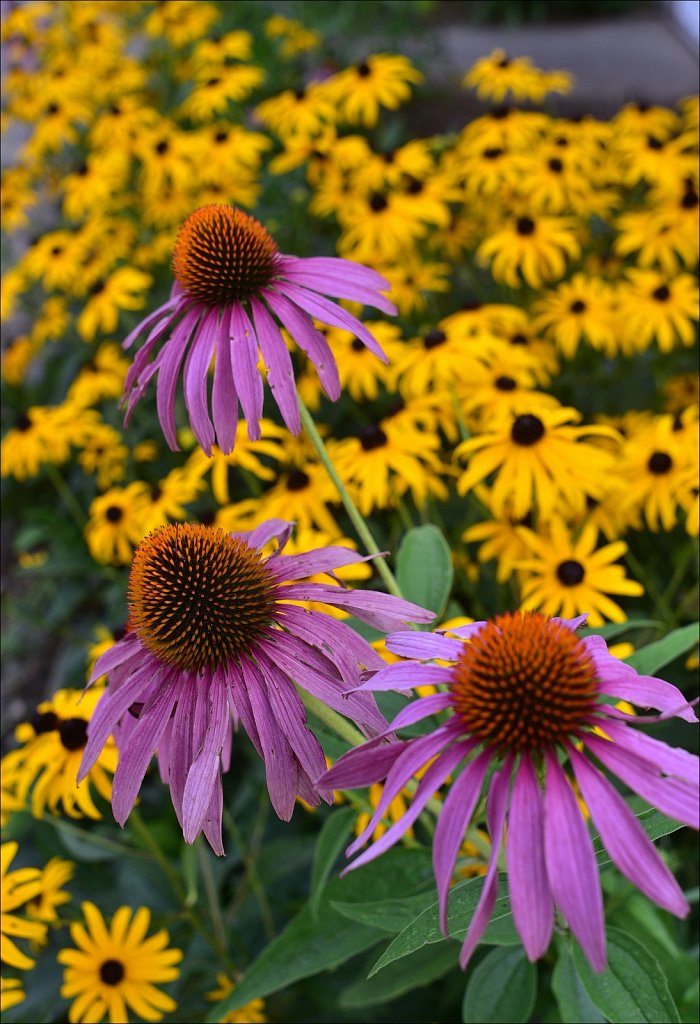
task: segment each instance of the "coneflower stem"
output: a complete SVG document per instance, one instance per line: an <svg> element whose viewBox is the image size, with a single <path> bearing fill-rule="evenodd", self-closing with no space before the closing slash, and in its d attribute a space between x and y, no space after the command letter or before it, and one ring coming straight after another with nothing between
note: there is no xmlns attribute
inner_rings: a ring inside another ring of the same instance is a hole
<svg viewBox="0 0 700 1024"><path fill-rule="evenodd" d="M59 496L82 534L86 524L86 518L81 507L56 468L52 463L46 463L44 467L47 476L51 481Z"/></svg>
<svg viewBox="0 0 700 1024"><path fill-rule="evenodd" d="M358 746L366 742L366 737L345 718L299 686L296 688L306 709L342 739L346 740L351 746Z"/></svg>
<svg viewBox="0 0 700 1024"><path fill-rule="evenodd" d="M312 417L304 403L299 397L299 405L302 423L318 456L334 485L349 517L368 554L376 555L374 563L389 592L398 598L403 596L397 582L386 561L380 554L380 549L364 519L342 481L329 455Z"/></svg>
<svg viewBox="0 0 700 1024"><path fill-rule="evenodd" d="M225 949L227 945L226 935L214 880L208 853L202 844L201 835L195 842L197 858L199 862L213 928L218 945Z"/></svg>

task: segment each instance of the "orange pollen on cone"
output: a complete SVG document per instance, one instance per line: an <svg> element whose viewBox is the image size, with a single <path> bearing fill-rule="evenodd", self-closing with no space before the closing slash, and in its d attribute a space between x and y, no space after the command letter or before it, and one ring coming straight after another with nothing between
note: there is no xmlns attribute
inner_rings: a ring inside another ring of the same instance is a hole
<svg viewBox="0 0 700 1024"><path fill-rule="evenodd" d="M275 273L279 249L271 236L258 220L238 209L227 205L211 204L194 211L184 222L178 233L173 254L172 267L176 280L191 297L207 305L216 305L244 300L254 295L271 283Z"/></svg>
<svg viewBox="0 0 700 1024"><path fill-rule="evenodd" d="M548 749L581 732L598 702L599 682L593 663L582 641L570 628L537 612L515 612L497 616L467 641L454 669L451 690L454 711L461 716L466 732L501 750Z"/></svg>
<svg viewBox="0 0 700 1024"><path fill-rule="evenodd" d="M192 672L216 668L249 652L271 624L277 587L259 552L222 530L197 524L169 524L154 531L142 540L134 555L128 586L129 626L149 651L164 663Z"/></svg>

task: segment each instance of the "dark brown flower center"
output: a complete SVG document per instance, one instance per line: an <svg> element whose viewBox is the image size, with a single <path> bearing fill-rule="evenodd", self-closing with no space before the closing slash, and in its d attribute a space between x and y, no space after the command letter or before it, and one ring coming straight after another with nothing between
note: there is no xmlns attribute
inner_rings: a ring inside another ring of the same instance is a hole
<svg viewBox="0 0 700 1024"><path fill-rule="evenodd" d="M426 334L423 339L424 347L428 350L442 345L447 339L447 335L442 331L438 329L433 329Z"/></svg>
<svg viewBox="0 0 700 1024"><path fill-rule="evenodd" d="M102 963L99 969L100 977L103 983L112 986L118 985L125 978L125 969L123 963L115 959L108 959Z"/></svg>
<svg viewBox="0 0 700 1024"><path fill-rule="evenodd" d="M117 506L109 506L105 512L105 516L108 521L115 524L121 521L124 514L123 509Z"/></svg>
<svg viewBox="0 0 700 1024"><path fill-rule="evenodd" d="M87 720L80 718L70 718L60 722L58 729L61 742L64 748L70 751L75 751L85 747L87 740Z"/></svg>
<svg viewBox="0 0 700 1024"><path fill-rule="evenodd" d="M566 559L557 566L556 574L559 581L563 585L569 587L575 586L579 584L583 581L585 574L585 570L581 563L573 559Z"/></svg>
<svg viewBox="0 0 700 1024"><path fill-rule="evenodd" d="M274 277L278 253L276 244L265 228L253 217L231 206L212 204L197 210L188 217L178 233L173 256L173 272L178 283L196 300L210 306L239 301L251 297L269 284Z"/></svg>
<svg viewBox="0 0 700 1024"><path fill-rule="evenodd" d="M586 304L581 300L576 300L572 302L569 308L571 313L578 314L583 313L586 309Z"/></svg>
<svg viewBox="0 0 700 1024"><path fill-rule="evenodd" d="M529 236L533 234L536 226L533 220L527 217L519 217L516 223L516 230L519 235L524 236Z"/></svg>
<svg viewBox="0 0 700 1024"><path fill-rule="evenodd" d="M647 467L650 472L655 475L665 475L670 471L673 465L673 461L670 455L665 452L659 451L655 451L648 460Z"/></svg>
<svg viewBox="0 0 700 1024"><path fill-rule="evenodd" d="M537 443L545 435L545 429L544 425L539 417L529 414L523 414L516 417L511 429L511 437L514 442L519 445L528 447Z"/></svg>
<svg viewBox="0 0 700 1024"><path fill-rule="evenodd" d="M129 624L146 648L162 661L188 671L212 670L248 652L270 624L275 600L274 582L258 551L220 529L185 523L169 524L154 531L141 542L134 555L128 586Z"/></svg>
<svg viewBox="0 0 700 1024"><path fill-rule="evenodd" d="M360 432L359 437L361 445L364 451L369 451L386 445L388 441L387 435L376 424L365 428Z"/></svg>
<svg viewBox="0 0 700 1024"><path fill-rule="evenodd" d="M652 297L656 300L660 302L666 302L670 297L670 289L665 285L661 285L655 289L652 293Z"/></svg>
<svg viewBox="0 0 700 1024"><path fill-rule="evenodd" d="M582 731L594 709L598 690L598 681L593 664L581 640L566 626L537 612L517 612L498 616L482 628L466 643L453 672L451 690L454 712L461 716L465 732L500 750L541 750L551 748Z"/></svg>

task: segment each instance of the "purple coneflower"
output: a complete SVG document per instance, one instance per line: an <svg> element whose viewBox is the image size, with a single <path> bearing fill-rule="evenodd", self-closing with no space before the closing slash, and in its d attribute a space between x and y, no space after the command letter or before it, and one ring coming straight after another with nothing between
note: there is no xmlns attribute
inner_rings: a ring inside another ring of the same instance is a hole
<svg viewBox="0 0 700 1024"><path fill-rule="evenodd" d="M358 691L400 689L426 684L445 685L447 691L415 700L400 712L385 735L442 711L451 712L446 721L429 734L396 743L379 736L346 754L320 778L320 785L344 788L367 785L386 778L382 798L365 830L347 851L350 856L366 843L392 800L423 765L436 758L422 777L408 812L350 866L356 868L380 855L404 835L436 790L463 764L443 804L434 837L433 858L443 933L447 934L448 890L463 836L487 788L486 815L493 847L481 895L461 951L460 964L465 967L489 923L497 892L497 863L504 844L513 919L530 961L546 952L553 930L555 906L562 913L596 971L606 967L603 905L594 849L574 786L575 782L611 860L650 899L681 918L690 910L681 890L622 797L597 767L596 761L663 813L698 828L698 758L632 729L636 719L605 701L624 700L691 721L698 721L680 691L666 681L642 675L610 655L601 636L578 637L574 631L586 618L571 620L550 619L538 612L515 612L450 631L467 642L439 634L395 633L387 638L387 648L402 657L451 661L447 666L406 662L393 664L375 673Z"/></svg>
<svg viewBox="0 0 700 1024"><path fill-rule="evenodd" d="M232 206L213 204L198 209L186 219L177 236L173 258L174 284L170 299L142 321L123 342L126 349L145 332L149 332L130 369L125 383L126 421L153 377L157 374L157 411L169 447L178 450L174 411L177 380L182 370L184 396L191 427L201 447L209 454L215 441L225 455L234 448L239 399L252 441L260 438L259 422L263 408L263 381L257 366L260 350L272 392L286 425L297 435L301 428L292 361L280 329L280 322L315 365L326 394L335 401L341 392L337 365L325 337L314 325L314 320L349 330L385 363L386 357L377 341L358 319L326 297L350 299L395 315L395 307L380 291L389 289L389 282L373 270L341 258L301 258L281 254L269 233L255 218ZM210 417L208 391L208 370L215 355ZM157 355L150 361L154 349L162 343Z"/></svg>
<svg viewBox="0 0 700 1024"><path fill-rule="evenodd" d="M96 661L91 681L106 673L109 684L90 721L79 779L87 774L111 734L115 736L120 755L113 782L112 806L115 819L123 825L133 806L147 768L157 748L162 779L169 782L173 804L188 844L203 830L214 851L221 855L222 769L229 766L232 720L240 721L265 762L268 790L278 816L290 819L297 794L310 804L332 800L332 789L313 784L326 766L322 749L307 725L305 710L294 683L351 720L369 737L383 731L387 725L371 694L350 692L360 684L363 669L380 669L385 663L349 625L321 612L307 610L290 602L313 601L335 606L380 629L394 628L401 623L432 621L434 614L393 596L371 591L353 591L330 584L295 582L366 559L346 547L332 546L293 555L281 554L293 524L272 519L246 535L193 524L168 524L146 536L135 552L128 586L128 634ZM276 538L279 546L269 557L260 550Z"/></svg>

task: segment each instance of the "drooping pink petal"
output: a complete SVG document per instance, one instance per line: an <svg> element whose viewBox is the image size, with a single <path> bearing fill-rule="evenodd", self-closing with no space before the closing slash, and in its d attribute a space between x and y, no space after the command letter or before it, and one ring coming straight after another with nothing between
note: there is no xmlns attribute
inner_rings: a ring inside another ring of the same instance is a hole
<svg viewBox="0 0 700 1024"><path fill-rule="evenodd" d="M266 289L262 294L266 301L299 346L307 355L315 367L324 390L333 402L340 396L341 388L337 365L326 339L314 326L309 316L287 299Z"/></svg>
<svg viewBox="0 0 700 1024"><path fill-rule="evenodd" d="M690 908L678 884L622 797L601 773L594 769L584 757L570 746L568 751L581 792L602 841L611 859L625 876L652 901L679 917L686 916Z"/></svg>
<svg viewBox="0 0 700 1024"><path fill-rule="evenodd" d="M225 852L223 844L222 831L223 799L223 789L221 776L217 775L213 788L210 803L205 815L202 827L205 836L217 856L224 856Z"/></svg>
<svg viewBox="0 0 700 1024"><path fill-rule="evenodd" d="M109 687L102 695L87 725L87 742L83 753L77 778L78 782L82 781L97 759L109 737L113 732L120 718L127 713L128 709L143 693L150 684L157 681L163 670L158 668L155 679L151 665L147 663L145 669L137 669L124 685L115 692Z"/></svg>
<svg viewBox="0 0 700 1024"><path fill-rule="evenodd" d="M337 650L341 648L354 662L369 670L382 669L386 664L380 656L362 636L344 622L312 609L306 609L291 605L280 605L276 611L276 619L283 625L289 624L294 626L293 630L298 630L300 623L310 626L319 643L327 650Z"/></svg>
<svg viewBox="0 0 700 1024"><path fill-rule="evenodd" d="M239 667L245 684L258 731L263 752L268 790L272 804L278 816L285 821L290 820L294 809L297 787L297 774L296 763L290 746L270 708L264 682L255 665L245 658Z"/></svg>
<svg viewBox="0 0 700 1024"><path fill-rule="evenodd" d="M258 356L256 335L244 309L237 302L232 309L230 349L233 377L247 424L249 440L259 440L261 435L260 422L263 409L263 383L257 367Z"/></svg>
<svg viewBox="0 0 700 1024"><path fill-rule="evenodd" d="M375 859L392 846L403 836L420 814L424 807L464 756L463 745L458 745L445 751L433 762L422 777L408 809L376 842L356 858L346 871L357 868Z"/></svg>
<svg viewBox="0 0 700 1024"><path fill-rule="evenodd" d="M362 621L379 629L390 630L407 622L428 623L436 617L434 613L403 599L379 592L354 590L346 591L328 584L310 583L301 583L283 585L279 591L279 599L317 601L344 608Z"/></svg>
<svg viewBox="0 0 700 1024"><path fill-rule="evenodd" d="M165 680L144 707L131 735L128 757L120 757L113 780L112 807L115 820L123 826L135 802L139 789L177 700L180 684L176 673Z"/></svg>
<svg viewBox="0 0 700 1024"><path fill-rule="evenodd" d="M301 432L300 414L291 355L281 335L279 328L264 305L256 299L252 297L251 306L255 330L258 342L267 370L267 378L275 400L284 421L289 430L296 435Z"/></svg>
<svg viewBox="0 0 700 1024"><path fill-rule="evenodd" d="M452 669L435 665L410 662L403 663L397 662L375 673L365 680L357 689L361 691L378 691L405 690L416 686L449 684L452 679Z"/></svg>
<svg viewBox="0 0 700 1024"><path fill-rule="evenodd" d="M183 372L183 391L191 427L200 446L209 457L215 438L214 428L209 415L208 390L208 372L214 350L217 327L217 310L211 309L203 316L189 350Z"/></svg>
<svg viewBox="0 0 700 1024"><path fill-rule="evenodd" d="M180 314L182 304L181 300L171 298L165 303L158 307L138 324L133 329L127 336L122 343L122 349L128 349L138 337L169 314L174 312L175 317Z"/></svg>
<svg viewBox="0 0 700 1024"><path fill-rule="evenodd" d="M96 661L88 683L89 688L98 678L109 673L115 668L125 662L141 649L141 643L135 633L130 632L100 656Z"/></svg>
<svg viewBox="0 0 700 1024"><path fill-rule="evenodd" d="M440 926L445 936L450 937L447 928L448 895L457 856L464 840L464 835L482 791L483 782L493 755L492 750L484 750L468 763L451 787L439 816L433 841L432 857L439 902Z"/></svg>
<svg viewBox="0 0 700 1024"><path fill-rule="evenodd" d="M183 310L178 308L173 314L158 324L151 330L146 339L137 352L127 373L124 385L124 394L127 395L132 389L148 363L151 352L157 344L173 328Z"/></svg>
<svg viewBox="0 0 700 1024"><path fill-rule="evenodd" d="M367 786L386 778L398 758L408 747L412 740L389 743L382 737L371 740L359 747L353 748L346 753L329 769L320 776L318 781L320 785L335 789L349 789Z"/></svg>
<svg viewBox="0 0 700 1024"><path fill-rule="evenodd" d="M280 265L284 273L293 270L317 274L317 280L321 280L325 277L334 278L341 281L348 280L373 290L389 291L391 287L390 282L375 270L349 260L336 257L298 257L283 255L280 261Z"/></svg>
<svg viewBox="0 0 700 1024"><path fill-rule="evenodd" d="M213 387L212 392L212 413L218 446L224 455L230 454L234 448L238 421L238 396L233 379L230 336L231 313L229 307L224 307L217 331Z"/></svg>
<svg viewBox="0 0 700 1024"><path fill-rule="evenodd" d="M607 964L602 897L597 865L591 840L583 816L572 788L554 753L546 752L547 773L544 802L544 824L545 858L550 888L556 904L561 911L595 971L602 972Z"/></svg>
<svg viewBox="0 0 700 1024"><path fill-rule="evenodd" d="M699 765L697 756L682 748L672 747L660 740L654 738L624 723L607 719L602 725L603 731L619 746L635 754L648 762L651 767L671 776L691 782L698 779Z"/></svg>
<svg viewBox="0 0 700 1024"><path fill-rule="evenodd" d="M677 717L693 723L697 721L697 717L692 708L688 707L688 700L678 688L671 684L655 677L638 675L630 666L619 667L624 664L606 654L605 659L594 658L600 679L600 692L608 696L627 701L637 707L654 708L663 712L677 711Z"/></svg>
<svg viewBox="0 0 700 1024"><path fill-rule="evenodd" d="M218 682L211 682L208 688L207 727L201 749L195 752L195 757L187 776L183 798L183 835L186 843L192 843L201 831L212 797L215 784L221 773L220 755L225 741L227 731L231 728L226 687Z"/></svg>
<svg viewBox="0 0 700 1024"><path fill-rule="evenodd" d="M226 667L226 679L229 689L229 699L232 712L239 717L248 736L260 757L264 757L263 750L247 690L238 665L231 663Z"/></svg>
<svg viewBox="0 0 700 1024"><path fill-rule="evenodd" d="M172 802L181 828L183 824L183 798L188 771L194 757L194 750L198 749L204 736L193 736L195 707L198 691L197 686L187 683L181 688L172 722L171 739L168 762L168 774Z"/></svg>
<svg viewBox="0 0 700 1024"><path fill-rule="evenodd" d="M331 545L324 548L313 549L305 552L293 555L278 555L269 566L278 581L303 579L308 576L329 572L342 567L372 560L376 556L372 555L363 556L350 548L337 545Z"/></svg>
<svg viewBox="0 0 700 1024"><path fill-rule="evenodd" d="M261 523L258 527L246 534L237 534L245 539L249 546L261 550L273 539L277 539L280 552L286 544L295 524L286 520L274 518Z"/></svg>
<svg viewBox="0 0 700 1024"><path fill-rule="evenodd" d="M464 970L483 935L491 918L498 890L498 859L502 843L508 800L508 794L512 764L512 757L508 756L500 772L495 773L491 781L487 803L487 820L492 842L492 847L486 875L477 906L467 931L460 955L460 967Z"/></svg>
<svg viewBox="0 0 700 1024"><path fill-rule="evenodd" d="M288 629L299 639L330 660L336 667L344 683L343 690L350 690L356 687L360 680L360 668L357 655L359 645L346 646L341 633L334 628L338 621L318 613L316 619L312 618L312 613L306 609L293 606L280 605L275 616L278 623ZM359 648L363 656L364 651Z"/></svg>
<svg viewBox="0 0 700 1024"><path fill-rule="evenodd" d="M382 819L390 804L413 776L444 748L447 748L454 735L454 728L449 724L440 727L430 734L411 740L406 749L395 762L388 775L378 804L365 828L347 849L347 855L352 856L365 845ZM475 745L472 740L457 745L462 756Z"/></svg>
<svg viewBox="0 0 700 1024"><path fill-rule="evenodd" d="M678 821L697 829L699 824L698 785L664 775L647 761L628 750L621 748L617 744L600 738L591 734L587 734L582 738L590 751L612 772L644 799L664 813Z"/></svg>
<svg viewBox="0 0 700 1024"><path fill-rule="evenodd" d="M447 630L437 630L438 633L448 633L460 638L468 639L486 625L486 621L478 621L476 622L457 627L451 627Z"/></svg>
<svg viewBox="0 0 700 1024"><path fill-rule="evenodd" d="M289 299L310 315L323 322L351 332L365 344L367 348L383 362L387 364L388 358L379 344L368 329L355 317L332 302L297 285L280 283L276 289L277 293ZM357 297L367 295L361 289L352 289ZM394 305L386 301L385 305L395 311Z"/></svg>
<svg viewBox="0 0 700 1024"><path fill-rule="evenodd" d="M450 661L456 661L465 648L462 642L437 633L423 633L412 631L404 631L390 634L386 639L387 649L396 654L403 657L427 660L434 658Z"/></svg>
<svg viewBox="0 0 700 1024"><path fill-rule="evenodd" d="M296 299L297 293L301 292L316 298L327 296L355 301L381 310L389 315L396 315L396 306L387 298L377 291L353 281L327 276L321 279L317 276L307 272L290 269L285 272L282 278L278 278L273 284L276 289ZM316 313L311 308L310 312L319 319L328 323L334 322L321 313ZM333 302L328 305L345 312Z"/></svg>
<svg viewBox="0 0 700 1024"><path fill-rule="evenodd" d="M554 924L554 910L544 855L544 812L542 794L529 754L524 752L516 773L511 799L508 820L508 833L506 845L508 883L514 922L529 960L535 961L543 955L550 943Z"/></svg>
<svg viewBox="0 0 700 1024"><path fill-rule="evenodd" d="M159 421L169 447L174 451L179 450L176 434L175 415L174 407L177 381L180 367L187 351L189 340L201 314L200 309L196 308L187 312L176 328L171 337L162 350L162 361L159 369L156 392L156 402Z"/></svg>

